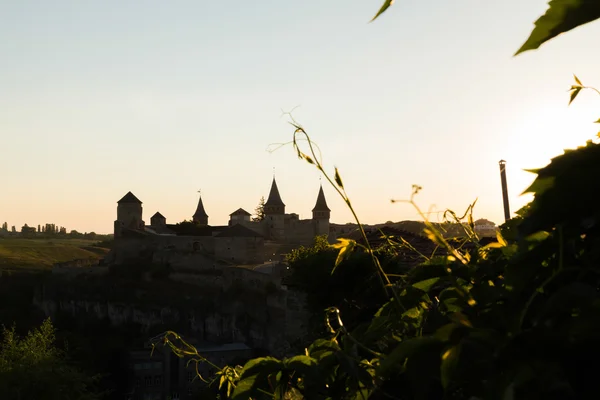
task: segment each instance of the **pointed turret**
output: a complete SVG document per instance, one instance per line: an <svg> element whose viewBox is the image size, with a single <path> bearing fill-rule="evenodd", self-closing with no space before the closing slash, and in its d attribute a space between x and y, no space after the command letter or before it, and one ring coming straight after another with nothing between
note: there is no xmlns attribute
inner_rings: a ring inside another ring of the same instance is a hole
<svg viewBox="0 0 600 400"><path fill-rule="evenodd" d="M204 208L201 196L199 196L199 198L197 208L193 216L193 222L194 222L201 225L208 225L208 216Z"/></svg>
<svg viewBox="0 0 600 400"><path fill-rule="evenodd" d="M317 211L327 211L327 212L331 211L328 207L325 197L323 189L321 184L319 191L317 199L315 206L312 211L314 212Z"/></svg>
<svg viewBox="0 0 600 400"><path fill-rule="evenodd" d="M330 212L325 197L323 189L321 184L318 194L317 198L316 203L312 211L312 215L315 231L315 235L321 236L322 235L329 235L330 225L329 227Z"/></svg>
<svg viewBox="0 0 600 400"><path fill-rule="evenodd" d="M266 215L283 214L285 213L285 205L282 200L274 177L272 183L268 198L264 205L264 210Z"/></svg>
<svg viewBox="0 0 600 400"><path fill-rule="evenodd" d="M135 204L142 204L142 202L130 191L116 203L121 204L128 203Z"/></svg>
<svg viewBox="0 0 600 400"><path fill-rule="evenodd" d="M321 184L318 194L315 206L312 210L313 215L313 219L330 219L330 211L331 211L328 207L325 197L323 189Z"/></svg>

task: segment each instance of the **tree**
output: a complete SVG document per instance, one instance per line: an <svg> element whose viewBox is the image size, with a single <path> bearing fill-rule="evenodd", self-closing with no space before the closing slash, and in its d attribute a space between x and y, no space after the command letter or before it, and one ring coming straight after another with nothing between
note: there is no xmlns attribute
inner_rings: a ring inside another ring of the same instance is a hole
<svg viewBox="0 0 600 400"><path fill-rule="evenodd" d="M264 196L262 196L259 201L258 205L255 209L255 216L252 220L256 222L258 222L264 220L265 216L264 209L265 201Z"/></svg>
<svg viewBox="0 0 600 400"><path fill-rule="evenodd" d="M4 327L3 340L0 346L0 392L5 400L35 399L58 400L70 399L85 400L95 400L101 397L92 390L97 377L90 377L86 375L68 361L64 352L55 347L55 331L50 319L46 319L40 327L31 331L23 338L19 337L15 332L15 327L9 330Z"/></svg>

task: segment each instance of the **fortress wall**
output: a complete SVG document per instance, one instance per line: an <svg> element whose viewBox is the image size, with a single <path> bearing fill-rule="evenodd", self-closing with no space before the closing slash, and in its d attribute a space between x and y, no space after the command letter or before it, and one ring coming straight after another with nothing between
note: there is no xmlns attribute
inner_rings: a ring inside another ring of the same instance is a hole
<svg viewBox="0 0 600 400"><path fill-rule="evenodd" d="M267 236L266 225L262 221L258 222L248 221L237 221L237 223L244 226L265 237Z"/></svg>
<svg viewBox="0 0 600 400"><path fill-rule="evenodd" d="M307 245L311 245L315 236L315 231L314 226L312 220L302 220L289 225L289 229L286 229L286 241L289 243L295 243Z"/></svg>
<svg viewBox="0 0 600 400"><path fill-rule="evenodd" d="M166 249L168 248L180 251L190 251L198 250L205 253L214 253L214 237L210 236L167 236L157 235L151 237L154 244L160 249Z"/></svg>
<svg viewBox="0 0 600 400"><path fill-rule="evenodd" d="M232 263L251 264L258 264L264 261L264 238L248 237L217 237L215 240L215 254L218 259L222 259Z"/></svg>
<svg viewBox="0 0 600 400"><path fill-rule="evenodd" d="M195 270L199 271L212 270L218 268L217 264L214 258L200 252L192 252L188 251L184 252L174 250L170 250L159 250L154 252L152 262L159 265L168 265L176 271L179 270Z"/></svg>

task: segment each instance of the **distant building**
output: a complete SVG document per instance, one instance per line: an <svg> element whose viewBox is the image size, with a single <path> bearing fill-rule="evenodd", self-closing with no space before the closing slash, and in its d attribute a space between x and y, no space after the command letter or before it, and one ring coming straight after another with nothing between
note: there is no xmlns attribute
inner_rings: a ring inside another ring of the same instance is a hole
<svg viewBox="0 0 600 400"><path fill-rule="evenodd" d="M31 237L35 236L36 232L36 228L34 227L30 227L26 224L24 224L21 229L21 235L24 237Z"/></svg>
<svg viewBox="0 0 600 400"><path fill-rule="evenodd" d="M269 195L264 205L264 220L252 222L250 213L240 208L230 214L228 226L211 226L201 196L199 196L196 210L192 217L192 221L178 224L168 224L165 216L157 211L150 219L150 225L146 225L143 216L142 202L130 191L117 202L117 218L114 223L115 248L107 261L119 263L125 258L133 259L144 254L156 254L156 252L169 249L181 253L198 253L215 259L215 261L238 265L243 264L260 264L264 262L277 260L279 254L289 252L293 247L312 244L316 235L327 235L331 241L335 240L335 232L330 229L330 212L322 186L318 191L315 205L312 210L312 218L300 220L298 214L285 212L285 205L279 192L275 178L273 178Z"/></svg>
<svg viewBox="0 0 600 400"><path fill-rule="evenodd" d="M474 222L474 229L476 233L480 236L495 236L498 229L496 224L486 219L479 219Z"/></svg>

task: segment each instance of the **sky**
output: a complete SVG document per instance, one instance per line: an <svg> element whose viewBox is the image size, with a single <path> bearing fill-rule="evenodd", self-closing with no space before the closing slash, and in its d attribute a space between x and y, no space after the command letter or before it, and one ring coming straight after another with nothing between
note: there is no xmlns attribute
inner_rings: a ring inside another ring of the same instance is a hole
<svg viewBox="0 0 600 400"><path fill-rule="evenodd" d="M474 217L504 222L498 161L506 159L511 212L532 200L521 194L535 177L523 169L543 167L551 158L594 137L599 127L591 123L600 117L600 97L584 92L568 107L568 90L575 74L588 86L600 85L600 58L595 41L600 35L600 22L584 25L543 45L540 49L513 57L547 7L545 0L450 0L398 1L375 22L369 23L383 0L268 0L250 1L53 0L0 1L0 221L17 226L53 223L83 232L111 233L118 200L130 190L143 202L145 222L158 210L172 223L192 218L200 189L210 225L226 224L230 213L241 207L252 213L262 196L267 197L274 171L286 210L309 219L319 190L320 174L314 167L298 159L289 144L271 152L272 144L290 142L293 132L288 111L303 126L321 150L326 170L332 174L336 166L362 223L420 219L411 205L389 201L409 198L412 183L424 187L415 200L435 221L446 208L462 211L477 198ZM334 223L352 222L352 216L336 192L322 179Z"/></svg>

